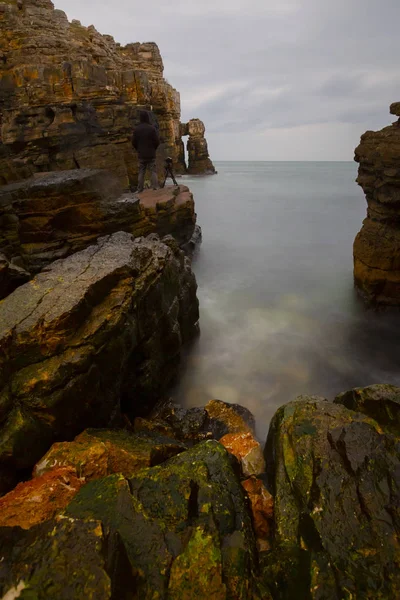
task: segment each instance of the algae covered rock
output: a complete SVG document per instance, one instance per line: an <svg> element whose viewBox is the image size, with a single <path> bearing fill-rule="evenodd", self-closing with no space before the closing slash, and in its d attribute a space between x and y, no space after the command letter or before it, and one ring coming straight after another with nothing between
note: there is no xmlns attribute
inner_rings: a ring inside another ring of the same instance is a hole
<svg viewBox="0 0 400 600"><path fill-rule="evenodd" d="M107 544L99 521L85 522L69 519L55 521L50 521L26 531L16 527L0 528L0 596L6 599L39 600L111 600L112 596L111 580L106 570Z"/></svg>
<svg viewBox="0 0 400 600"><path fill-rule="evenodd" d="M212 597L223 599L251 599L255 590L255 541L245 496L235 471L233 460L223 447L215 441L206 441L158 466L143 470L128 481L116 474L87 484L75 497L67 509L66 516L76 519L92 519L101 521L108 535L118 535L126 551L134 578L138 598L204 599Z"/></svg>
<svg viewBox="0 0 400 600"><path fill-rule="evenodd" d="M182 344L198 332L198 307L195 279L188 260L178 248L172 249L159 241L157 237L134 240L129 233L120 232L99 240L97 244L55 263L0 302L0 483L20 470L29 469L44 455L54 441L71 439L88 427L104 427L119 422L121 411L136 414L147 412L177 375Z"/></svg>
<svg viewBox="0 0 400 600"><path fill-rule="evenodd" d="M400 531L399 495L400 487L400 447L398 439L383 431L376 421L360 413L316 397L302 397L278 409L272 421L265 451L269 480L275 500L275 550L266 558L265 577L276 599L302 598L339 600L343 598L363 599L371 598L384 600L400 596L400 547L398 538Z"/></svg>
<svg viewBox="0 0 400 600"><path fill-rule="evenodd" d="M363 413L377 421L384 429L391 432L395 435L400 436L400 388L392 385L384 384L377 384L361 388L355 388L351 390L340 394L335 398L334 402L345 406L351 410Z"/></svg>
<svg viewBox="0 0 400 600"><path fill-rule="evenodd" d="M49 451L36 465L34 471L34 476L39 476L59 466L68 466L76 470L80 478L88 481L101 478L114 473L119 473L126 477L130 477L142 468L154 466L161 463L186 449L185 445L174 440L159 435L143 434L135 434L124 430L88 429L77 437L73 442L63 442L54 444Z"/></svg>

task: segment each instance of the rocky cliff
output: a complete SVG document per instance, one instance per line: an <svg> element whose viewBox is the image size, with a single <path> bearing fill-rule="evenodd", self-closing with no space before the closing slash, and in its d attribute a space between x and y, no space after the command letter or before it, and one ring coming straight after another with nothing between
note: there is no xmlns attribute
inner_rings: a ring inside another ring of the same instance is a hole
<svg viewBox="0 0 400 600"><path fill-rule="evenodd" d="M36 172L92 167L108 169L118 176L123 186L134 185L137 180L137 161L130 143L132 128L136 122L139 107L152 110L159 127L160 135L163 141L158 158L160 171L165 156L172 156L176 172L185 172L185 166L180 127L180 95L163 77L163 64L158 47L153 43L133 43L123 47L108 35L100 35L93 26L84 27L77 20L69 23L64 12L56 9L50 0L8 0L0 3L0 185L29 177Z"/></svg>
<svg viewBox="0 0 400 600"><path fill-rule="evenodd" d="M357 181L365 192L367 203L367 217L354 242L354 271L355 283L368 301L376 305L400 305L400 119L378 132L369 131L362 135L360 144L355 151L355 160L360 163ZM400 118L400 103L393 103L390 108L391 113Z"/></svg>

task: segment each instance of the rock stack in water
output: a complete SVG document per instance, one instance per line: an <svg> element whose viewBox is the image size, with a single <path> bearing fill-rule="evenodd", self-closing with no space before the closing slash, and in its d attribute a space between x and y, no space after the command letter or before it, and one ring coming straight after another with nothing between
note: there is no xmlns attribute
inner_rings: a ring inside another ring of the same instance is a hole
<svg viewBox="0 0 400 600"><path fill-rule="evenodd" d="M180 128L180 94L163 78L163 62L157 45L153 43L133 43L123 47L108 35L101 35L93 26L85 27L78 21L69 22L64 12L56 9L50 0L8 0L0 3L0 185L26 178L37 172L83 168L105 168L117 175L124 188L137 182L137 161L131 145L132 128L137 121L139 108L151 110L158 124L162 143L158 156L160 172L166 155L173 158L176 172L181 173L186 171Z"/></svg>
<svg viewBox="0 0 400 600"><path fill-rule="evenodd" d="M400 119L391 125L377 132L369 131L362 135L360 144L355 151L355 160L360 164L357 181L365 192L368 206L366 219L354 242L354 271L355 283L367 301L375 305L383 305L400 306ZM390 112L400 118L400 102L391 105Z"/></svg>
<svg viewBox="0 0 400 600"><path fill-rule="evenodd" d="M204 135L205 133L205 125L200 119L192 119L186 124L181 124L181 134L184 136L188 135L189 137L187 144L188 158L188 173L193 174L213 174L216 172L213 164L209 156L208 149L208 145Z"/></svg>

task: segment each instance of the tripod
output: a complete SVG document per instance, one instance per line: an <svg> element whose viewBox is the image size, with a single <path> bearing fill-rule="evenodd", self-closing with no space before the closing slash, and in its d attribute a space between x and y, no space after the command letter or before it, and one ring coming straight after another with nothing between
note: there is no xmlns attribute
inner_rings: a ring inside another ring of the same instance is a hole
<svg viewBox="0 0 400 600"><path fill-rule="evenodd" d="M164 181L161 187L164 188L167 180L169 176L171 178L175 186L179 186L175 178L172 168L172 160L171 158L167 158L165 162L165 176Z"/></svg>

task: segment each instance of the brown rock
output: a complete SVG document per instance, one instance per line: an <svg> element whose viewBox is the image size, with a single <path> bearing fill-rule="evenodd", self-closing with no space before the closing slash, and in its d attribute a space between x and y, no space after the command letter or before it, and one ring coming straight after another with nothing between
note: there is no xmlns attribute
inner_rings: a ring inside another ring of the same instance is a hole
<svg viewBox="0 0 400 600"><path fill-rule="evenodd" d="M259 442L258 443L250 432L246 432L244 433L233 433L223 436L219 441L225 448L239 460L242 470L244 476L258 475L265 472L265 463L261 446Z"/></svg>
<svg viewBox="0 0 400 600"><path fill-rule="evenodd" d="M205 130L204 123L198 119L192 119L186 124L181 124L181 135L189 135L189 139L187 143L188 157L189 161L188 166L188 173L193 174L213 174L216 172L213 164L209 156L207 141L204 136Z"/></svg>
<svg viewBox="0 0 400 600"><path fill-rule="evenodd" d="M354 242L354 274L355 282L361 293L370 303L380 305L400 305L400 169L399 165L400 155L400 126L395 123L377 132L368 131L361 138L361 142L355 152L355 160L360 163L357 181L364 191L368 205L366 218L361 229ZM391 105L391 112L397 115L399 102Z"/></svg>
<svg viewBox="0 0 400 600"><path fill-rule="evenodd" d="M253 415L245 408L237 404L230 404L217 400L212 400L204 407L209 421L209 428L213 433L215 438L218 439L229 433L249 433L254 434L255 425Z"/></svg>
<svg viewBox="0 0 400 600"><path fill-rule="evenodd" d="M0 251L4 251L8 258L18 257L29 272L36 273L55 259L64 258L93 244L100 236L125 230L136 237L157 233L162 236L172 234L180 245L187 244L193 235L196 221L193 197L186 186L173 187L169 186L160 190L144 192L139 198L132 194L124 193L119 181L106 170L81 169L47 174L2 187L0 191L0 223L2 227L0 235ZM0 262L0 285L2 271Z"/></svg>
<svg viewBox="0 0 400 600"><path fill-rule="evenodd" d="M249 498L252 512L253 524L259 551L267 551L270 547L270 542L272 535L272 528L274 513L274 501L272 496L268 491L262 481L253 476L241 483L247 493Z"/></svg>
<svg viewBox="0 0 400 600"><path fill-rule="evenodd" d="M114 473L119 473L126 477L130 477L143 468L154 466L161 463L186 449L185 445L162 436L138 435L122 430L109 430L105 429L93 430L88 429L81 434L72 442L55 443L49 451L36 465L33 472L34 477L38 477L60 465L74 469L83 480L88 481L101 478Z"/></svg>
<svg viewBox="0 0 400 600"><path fill-rule="evenodd" d="M66 507L85 482L78 477L75 469L71 467L57 467L37 478L20 484L12 491L0 499L0 527L12 527L16 526L27 529L52 518Z"/></svg>

